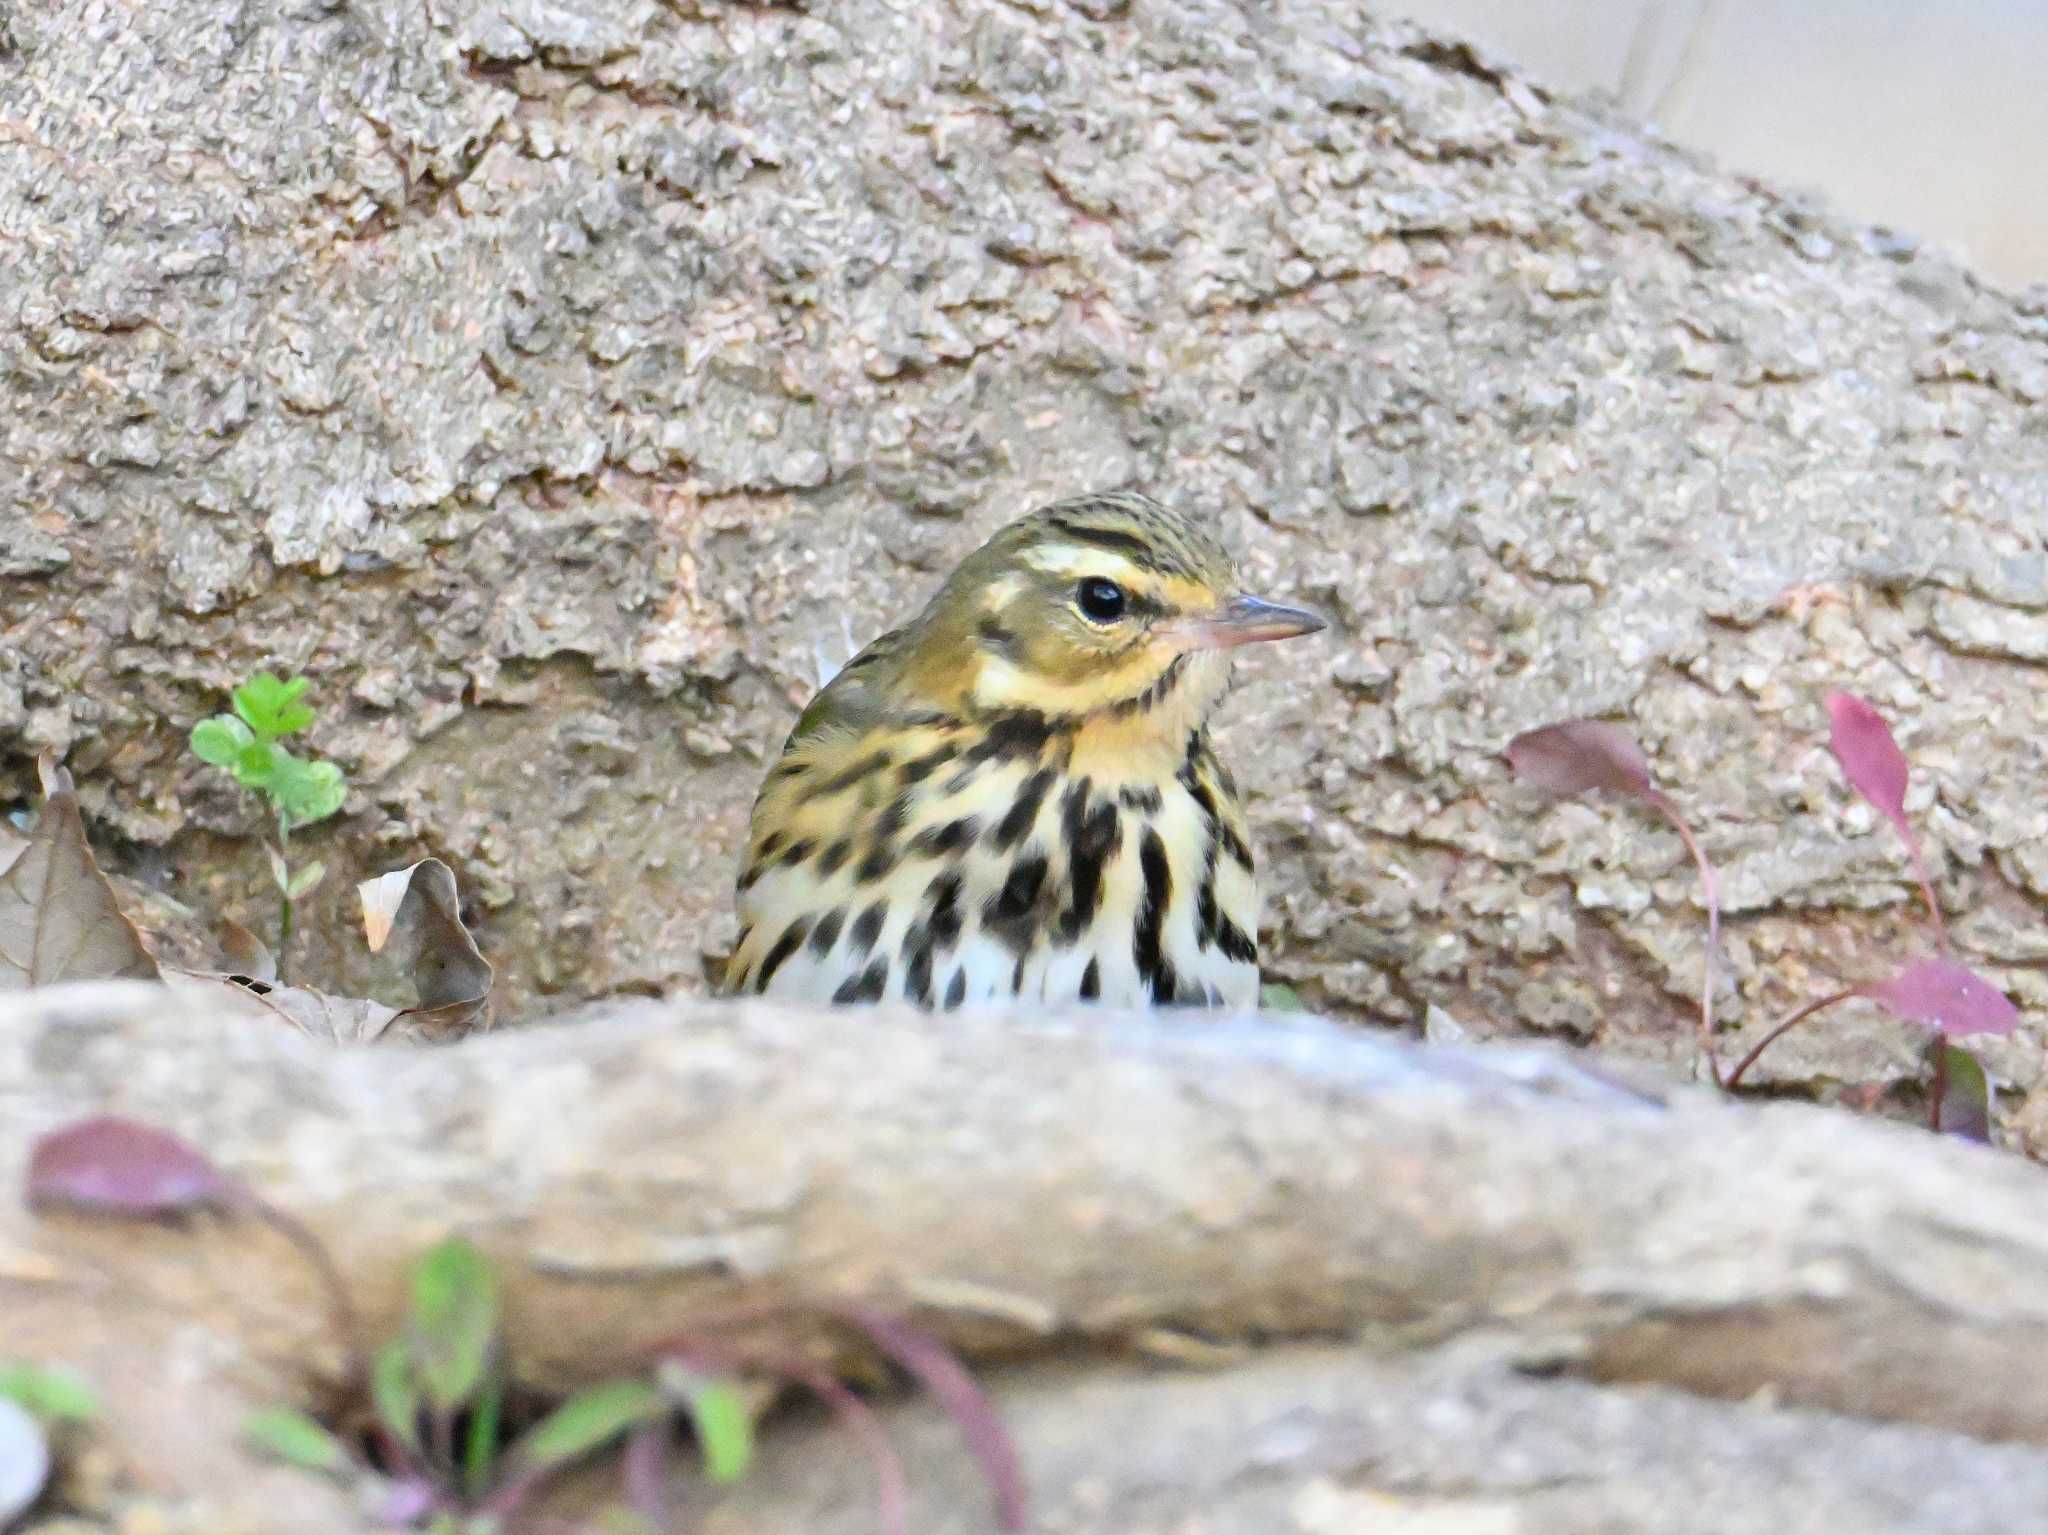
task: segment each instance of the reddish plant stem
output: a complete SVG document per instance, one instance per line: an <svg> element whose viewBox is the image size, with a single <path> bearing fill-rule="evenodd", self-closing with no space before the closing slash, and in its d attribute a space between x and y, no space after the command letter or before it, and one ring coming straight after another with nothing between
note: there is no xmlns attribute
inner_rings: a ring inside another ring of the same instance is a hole
<svg viewBox="0 0 2048 1535"><path fill-rule="evenodd" d="M907 1483L903 1467L881 1421L873 1409L826 1368L794 1352L746 1345L728 1345L688 1333L664 1339L646 1351L655 1357L670 1359L707 1373L728 1374L750 1367L801 1385L826 1405L839 1424L866 1449L877 1478L877 1521L884 1535L904 1535L907 1530Z"/></svg>
<svg viewBox="0 0 2048 1535"><path fill-rule="evenodd" d="M249 1213L288 1240L314 1270L329 1302L333 1325L344 1347L345 1391L352 1394L367 1380L361 1326L340 1272L325 1244L299 1218L250 1194L244 1195Z"/></svg>
<svg viewBox="0 0 2048 1535"><path fill-rule="evenodd" d="M1915 838L1907 837L1906 842L1910 860L1934 929L1942 955L1946 958L1953 955L1943 916L1934 892L1921 850Z"/></svg>
<svg viewBox="0 0 2048 1535"><path fill-rule="evenodd" d="M671 1426L666 1418L640 1424L629 1435L622 1455L621 1478L628 1505L658 1531L668 1528L671 1522L667 1496L669 1465L668 1449Z"/></svg>
<svg viewBox="0 0 2048 1535"><path fill-rule="evenodd" d="M434 1475L451 1494L461 1487L461 1470L455 1447L455 1410L430 1406L428 1413L429 1425L428 1444Z"/></svg>
<svg viewBox="0 0 2048 1535"><path fill-rule="evenodd" d="M1694 834L1671 800L1659 790L1645 790L1648 801L1673 827L1694 859L1702 885L1708 917L1708 930L1700 1008L1699 1043L1714 1085L1726 1087L1734 1085L1723 1078L1714 1044L1713 997L1718 974L1719 954L1720 904L1717 875Z"/></svg>
<svg viewBox="0 0 2048 1535"><path fill-rule="evenodd" d="M1861 994L1861 987L1850 987L1806 1004L1777 1024L1754 1046L1744 1055L1727 1075L1722 1085L1731 1091L1737 1087L1746 1071L1756 1062L1766 1049L1791 1029L1808 1018L1829 1007Z"/></svg>

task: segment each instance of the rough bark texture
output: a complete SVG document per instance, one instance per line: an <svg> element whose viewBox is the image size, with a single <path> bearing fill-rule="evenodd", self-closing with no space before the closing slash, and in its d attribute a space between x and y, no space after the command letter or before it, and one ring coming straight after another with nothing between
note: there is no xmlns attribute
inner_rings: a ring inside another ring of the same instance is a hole
<svg viewBox="0 0 2048 1535"><path fill-rule="evenodd" d="M991 527L1042 498L1126 481L1217 513L1259 588L1324 603L1339 621L1323 651L1252 657L1223 736L1249 781L1271 889L1268 963L1328 1010L1412 1027L1431 1002L1482 1033L1545 1030L1662 1056L1684 1049L1702 953L1694 880L1675 838L1624 809L1542 805L1507 786L1497 751L1521 727L1588 711L1628 717L1728 873L1734 1016L1746 1028L1921 941L1891 834L1845 795L1822 746L1821 691L1856 687L1897 718L1919 773L1915 803L1968 956L2031 1005L2048 1001L2048 805L2041 794L2048 701L2048 319L1915 248L1757 188L1349 1L775 6L621 0L65 3L15 7L0 43L0 506L0 781L26 796L36 748L63 746L124 869L250 921L263 880L251 813L182 752L183 732L258 662L304 667L329 709L316 741L354 774L347 816L314 839L340 877L439 853L474 892L511 1012L544 995L692 986L730 935L729 877L750 792L826 652L900 617ZM1855 1009L1774 1055L1780 1081L1911 1077L1913 1041ZM363 980L338 876L315 899L313 970L342 985ZM2039 1060L2033 1028L1992 1064L2031 1091Z"/></svg>
<svg viewBox="0 0 2048 1535"><path fill-rule="evenodd" d="M1897 1506L1884 1529L2026 1528L2048 1483L2048 1453L1983 1441L2048 1442L2048 1184L2028 1161L1824 1109L1728 1106L1692 1088L1665 1102L1546 1050L1436 1050L1310 1022L1030 1021L639 1002L444 1049L332 1050L282 1029L221 1021L151 987L103 984L0 999L0 1189L18 1187L32 1136L89 1110L111 1109L183 1133L323 1235L372 1327L392 1324L407 1262L452 1227L499 1260L519 1375L562 1386L605 1372L640 1345L754 1302L857 1297L908 1309L976 1356L1058 1355L1060 1371L1014 1387L1049 1529L1158 1530L1213 1507L1221 1530L1358 1528L1375 1490L1421 1500L1420 1529L1436 1500L1465 1500L1478 1529L1866 1528L1859 1510ZM31 1353L108 1377L116 1435L145 1483L235 1527L218 1491L244 1485L232 1428L240 1402L307 1396L335 1355L323 1307L300 1258L266 1230L213 1222L181 1231L32 1215L0 1202L0 1355ZM850 1475L790 1450L726 1529L852 1529L816 1517ZM983 1500L958 1492L958 1448L923 1434L913 1444L935 1530L986 1530ZM1218 1365L1161 1379L1104 1367L1132 1350ZM1276 1345L1335 1338L1347 1348L1297 1356Z"/></svg>

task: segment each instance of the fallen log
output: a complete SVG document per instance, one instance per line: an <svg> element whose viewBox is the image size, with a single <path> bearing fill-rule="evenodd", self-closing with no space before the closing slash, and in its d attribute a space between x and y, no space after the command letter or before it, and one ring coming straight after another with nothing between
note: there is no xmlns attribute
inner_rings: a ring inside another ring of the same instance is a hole
<svg viewBox="0 0 2048 1535"><path fill-rule="evenodd" d="M600 1007L555 1025L434 1049L334 1050L280 1030L221 1023L145 985L106 984L18 994L0 1004L0 1187L17 1187L34 1136L90 1112L114 1111L182 1134L320 1234L373 1328L396 1317L407 1262L450 1229L468 1234L501 1264L515 1360L526 1377L562 1386L610 1368L637 1345L745 1304L857 1297L911 1310L970 1354L1125 1352L1352 1337L1382 1349L1485 1333L1564 1371L1936 1426L1986 1438L2048 1442L2048 1185L2029 1162L1836 1111L1720 1103L1691 1088L1644 1092L1572 1058L1526 1049L1434 1050L1309 1019L947 1018L650 1000ZM224 1221L183 1229L34 1215L12 1200L0 1207L0 1350L134 1361L138 1325L178 1341L175 1369L306 1396L338 1358L323 1304L302 1259L267 1229ZM173 1482L206 1460L189 1447L154 1473Z"/></svg>

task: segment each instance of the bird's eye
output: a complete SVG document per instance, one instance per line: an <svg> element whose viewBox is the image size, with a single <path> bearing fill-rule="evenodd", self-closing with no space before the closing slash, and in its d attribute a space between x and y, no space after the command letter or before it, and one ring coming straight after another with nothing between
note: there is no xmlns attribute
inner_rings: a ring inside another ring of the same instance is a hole
<svg viewBox="0 0 2048 1535"><path fill-rule="evenodd" d="M1126 607L1126 595L1122 587L1115 582L1105 578L1095 577L1083 580L1078 587L1076 602L1081 613L1092 621L1100 623L1113 622L1124 615Z"/></svg>

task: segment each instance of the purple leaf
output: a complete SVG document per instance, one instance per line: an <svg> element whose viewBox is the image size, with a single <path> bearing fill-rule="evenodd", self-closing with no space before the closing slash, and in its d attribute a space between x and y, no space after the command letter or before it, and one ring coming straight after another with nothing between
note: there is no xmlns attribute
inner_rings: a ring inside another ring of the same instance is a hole
<svg viewBox="0 0 2048 1535"><path fill-rule="evenodd" d="M1028 1492L1013 1443L994 1406L959 1359L940 1340L875 1309L859 1305L842 1305L833 1309L867 1335L879 1350L916 1379L956 1424L980 1466L994 1496L999 1527L1006 1532L1022 1532L1028 1527Z"/></svg>
<svg viewBox="0 0 2048 1535"><path fill-rule="evenodd" d="M1972 972L1946 959L1921 959L1908 964L1890 979L1860 988L1863 994L1901 1017L1935 1028L1947 1037L1976 1033L2011 1034L2019 1012L2000 990Z"/></svg>
<svg viewBox="0 0 2048 1535"><path fill-rule="evenodd" d="M1949 943L1942 916L1919 844L1903 808L1908 782L1908 764L1883 718L1872 705L1853 695L1837 691L1829 694L1825 703L1831 718L1831 746L1851 784L1891 822L1903 839L1940 946L1948 953Z"/></svg>
<svg viewBox="0 0 2048 1535"><path fill-rule="evenodd" d="M1653 793L1647 761L1633 738L1622 728L1595 720L1575 720L1520 733L1505 750L1516 779L1558 795L1574 795L1596 790L1607 790L1647 797Z"/></svg>
<svg viewBox="0 0 2048 1535"><path fill-rule="evenodd" d="M218 1209L242 1203L241 1190L202 1153L174 1135L117 1117L101 1115L49 1133L34 1143L25 1191L30 1206L67 1208L126 1218L145 1219L205 1209Z"/></svg>
<svg viewBox="0 0 2048 1535"><path fill-rule="evenodd" d="M1915 840L1903 807L1908 784L1908 763L1882 716L1871 704L1854 695L1838 691L1829 693L1825 702L1831 721L1831 747L1851 785L1892 822L1909 844Z"/></svg>
<svg viewBox="0 0 2048 1535"><path fill-rule="evenodd" d="M1622 728L1599 721L1582 719L1538 728L1514 737L1505 752L1516 779L1562 796L1605 790L1631 795L1645 802L1673 826L1694 860L1701 880L1708 927L1700 1011L1699 1048L1715 1083L1722 1079L1713 1044L1713 1000L1719 957L1720 900L1716 873L1697 838L1671 799L1652 784L1647 759L1633 738Z"/></svg>

